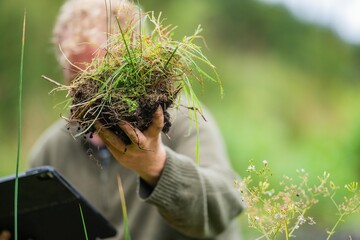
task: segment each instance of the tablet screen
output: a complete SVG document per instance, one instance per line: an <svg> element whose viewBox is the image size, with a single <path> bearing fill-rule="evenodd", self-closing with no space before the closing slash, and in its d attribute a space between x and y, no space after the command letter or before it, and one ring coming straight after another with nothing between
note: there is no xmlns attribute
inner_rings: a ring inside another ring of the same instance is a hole
<svg viewBox="0 0 360 240"><path fill-rule="evenodd" d="M79 192L75 189L54 169L50 167L40 167L19 175L18 206L18 233L19 239L50 240L79 239L86 239L85 230L81 215L80 206L81 206L88 239L105 238L116 235L116 230L97 210L92 207L90 203L83 198ZM14 175L0 180L0 230L9 230L12 232L14 228Z"/></svg>

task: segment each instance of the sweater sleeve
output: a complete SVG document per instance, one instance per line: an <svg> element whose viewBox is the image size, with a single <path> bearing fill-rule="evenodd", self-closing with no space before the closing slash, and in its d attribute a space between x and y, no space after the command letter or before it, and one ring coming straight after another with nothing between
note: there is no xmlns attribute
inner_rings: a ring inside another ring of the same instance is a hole
<svg viewBox="0 0 360 240"><path fill-rule="evenodd" d="M214 122L209 113L206 113L207 122L200 120L199 129L199 134L196 133L196 129L191 129L190 120L183 116L178 116L173 126L170 138L172 139L166 149L167 157L165 167L159 180L155 188L150 191L144 182L140 180L140 195L147 203L155 205L159 210L160 213L170 225L185 235L198 238L204 238L213 237L223 232L231 222L242 210L242 206L240 193L233 187L233 183L238 177L231 169L221 136ZM200 144L200 149L198 162L196 161L195 146L197 140Z"/></svg>

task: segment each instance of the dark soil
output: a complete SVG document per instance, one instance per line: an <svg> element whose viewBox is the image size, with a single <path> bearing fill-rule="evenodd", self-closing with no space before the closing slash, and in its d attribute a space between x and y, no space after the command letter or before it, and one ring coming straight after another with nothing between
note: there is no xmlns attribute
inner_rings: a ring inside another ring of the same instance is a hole
<svg viewBox="0 0 360 240"><path fill-rule="evenodd" d="M133 127L138 129L143 132L149 127L153 119L153 115L159 106L162 107L164 114L164 125L162 132L167 133L171 127L170 116L167 110L171 107L180 89L173 90L173 87L167 87L170 83L166 81L161 81L160 84L149 86L146 90L146 94L138 96L134 96L130 99L138 104L135 110L130 110L130 106L119 96L125 95L129 97L128 91L126 93L120 88L116 90L120 90L117 94L112 94L112 99L108 102L101 98L92 101L101 87L99 83L90 79L83 79L76 83L70 92L70 95L72 99L72 106L70 109L70 120L78 123L80 132L92 125L95 119L101 122L106 127L113 131L126 145L131 144L129 137L124 133L118 125L123 121L130 123ZM95 130L92 126L87 133L95 132Z"/></svg>

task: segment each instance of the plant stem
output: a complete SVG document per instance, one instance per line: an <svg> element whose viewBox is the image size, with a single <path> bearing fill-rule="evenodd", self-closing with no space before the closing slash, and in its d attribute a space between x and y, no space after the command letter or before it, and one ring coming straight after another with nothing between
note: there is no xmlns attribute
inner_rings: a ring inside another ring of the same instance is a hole
<svg viewBox="0 0 360 240"><path fill-rule="evenodd" d="M265 237L267 240L271 240L268 235L268 233L264 230L262 226L260 227L262 228L255 228L262 233L263 233L263 235L255 239L255 240L259 240Z"/></svg>
<svg viewBox="0 0 360 240"><path fill-rule="evenodd" d="M286 240L289 240L289 236L288 227L287 221L285 221L285 232Z"/></svg>
<svg viewBox="0 0 360 240"><path fill-rule="evenodd" d="M124 239L127 240L131 240L131 236L130 234L128 221L126 204L124 192L122 183L120 175L117 175L118 187L119 192L120 196L122 210L123 214L124 230Z"/></svg>
<svg viewBox="0 0 360 240"><path fill-rule="evenodd" d="M335 232L335 230L340 222L341 222L346 214L345 212L343 213L342 213L333 227L329 233L328 238L327 236L326 240L329 240L331 237Z"/></svg>
<svg viewBox="0 0 360 240"><path fill-rule="evenodd" d="M273 239L276 239L276 237L281 227L281 224L279 224L279 227L277 227L276 231L274 231Z"/></svg>
<svg viewBox="0 0 360 240"><path fill-rule="evenodd" d="M135 68L135 66L133 61L132 56L130 52L128 44L125 38L125 36L120 23L118 18L116 16L116 19L118 26L120 30L121 35L126 48L127 53L129 57L131 64L133 68L134 70Z"/></svg>
<svg viewBox="0 0 360 240"><path fill-rule="evenodd" d="M271 240L269 236L269 232L268 234L265 229L261 223L258 224L259 227L256 227L255 225L255 229L256 229L262 233L264 234L255 240L263 239L261 238L265 237L267 240Z"/></svg>
<svg viewBox="0 0 360 240"><path fill-rule="evenodd" d="M141 61L143 56L143 48L142 33L142 16L139 0L137 0L138 9L139 19L139 30L140 46L140 56L139 60Z"/></svg>
<svg viewBox="0 0 360 240"><path fill-rule="evenodd" d="M166 69L170 61L173 57L175 53L179 47L180 44L176 46L176 47L171 54L164 66L164 69Z"/></svg>
<svg viewBox="0 0 360 240"><path fill-rule="evenodd" d="M14 239L17 240L18 238L18 182L19 164L20 158L21 136L21 130L22 108L22 94L23 76L23 72L24 52L25 40L26 18L26 9L24 12L22 35L21 55L20 68L19 90L18 115L18 127L17 125L18 131L17 138L18 142L17 147L17 153L15 177L14 202Z"/></svg>
<svg viewBox="0 0 360 240"><path fill-rule="evenodd" d="M289 235L291 236L295 230L296 230L299 225L300 221L300 218L298 218L295 224L291 229ZM308 209L309 208L305 208L301 213L300 216L304 216Z"/></svg>
<svg viewBox="0 0 360 240"><path fill-rule="evenodd" d="M80 204L79 203L79 207L82 221L84 231L85 237L86 240L88 240L88 238L86 226L83 214L82 208Z"/></svg>

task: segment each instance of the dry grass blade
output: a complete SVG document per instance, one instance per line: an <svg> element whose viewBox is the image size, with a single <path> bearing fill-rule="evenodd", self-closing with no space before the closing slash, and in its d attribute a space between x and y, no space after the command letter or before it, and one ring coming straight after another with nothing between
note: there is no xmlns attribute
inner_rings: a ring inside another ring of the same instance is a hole
<svg viewBox="0 0 360 240"><path fill-rule="evenodd" d="M130 234L128 221L126 204L124 192L122 183L121 178L118 174L117 176L118 186L119 196L120 194L120 199L123 215L124 235L124 239L127 240L131 240L131 236Z"/></svg>

